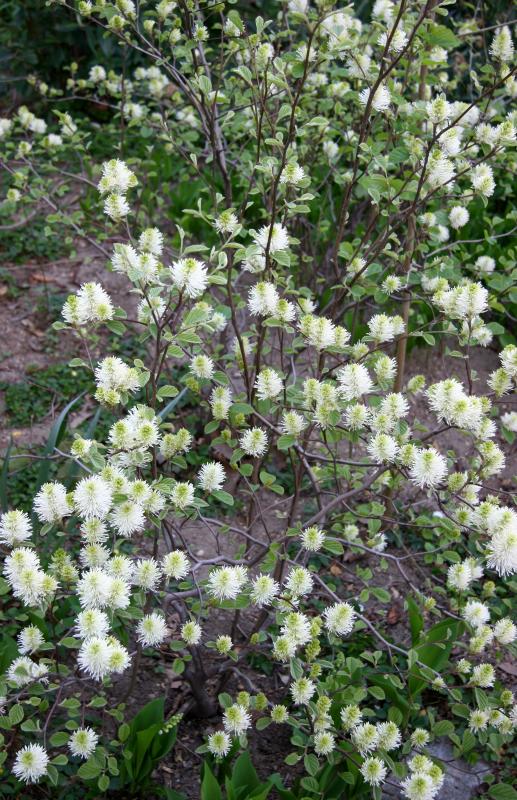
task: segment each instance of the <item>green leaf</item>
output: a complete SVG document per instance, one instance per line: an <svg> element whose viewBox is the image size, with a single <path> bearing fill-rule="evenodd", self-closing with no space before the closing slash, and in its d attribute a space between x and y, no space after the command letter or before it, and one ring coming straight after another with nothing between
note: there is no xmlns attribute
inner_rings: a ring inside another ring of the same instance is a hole
<svg viewBox="0 0 517 800"><path fill-rule="evenodd" d="M110 781L109 777L104 774L99 777L99 779L97 785L100 791L104 792L108 789Z"/></svg>
<svg viewBox="0 0 517 800"><path fill-rule="evenodd" d="M82 392L70 401L61 412L52 426L43 455L48 456L53 454L55 447L59 444L65 433L67 417L72 409L84 395L86 392ZM51 463L47 458L41 463L34 489L35 493L48 479Z"/></svg>
<svg viewBox="0 0 517 800"><path fill-rule="evenodd" d="M157 392L157 396L160 400L164 398L171 397L176 397L180 391L174 386L170 385L164 385L159 388Z"/></svg>
<svg viewBox="0 0 517 800"><path fill-rule="evenodd" d="M90 757L85 763L81 765L77 773L79 777L85 780L91 780L97 778L100 774L102 770L100 765L94 757Z"/></svg>
<svg viewBox="0 0 517 800"><path fill-rule="evenodd" d="M201 800L222 800L222 795L220 787L207 762L203 763L203 778L201 786Z"/></svg>
<svg viewBox="0 0 517 800"><path fill-rule="evenodd" d="M442 720L435 724L432 728L432 732L435 737L438 737L448 735L455 732L455 727L453 723L447 720Z"/></svg>
<svg viewBox="0 0 517 800"><path fill-rule="evenodd" d="M229 506L233 506L234 500L232 495L227 492L223 490L214 490L212 493L213 496L221 502Z"/></svg>
<svg viewBox="0 0 517 800"><path fill-rule="evenodd" d="M460 39L456 37L452 30L443 25L437 24L430 24L428 29L423 38L429 45L442 47L448 50L457 47L460 43Z"/></svg>
<svg viewBox="0 0 517 800"><path fill-rule="evenodd" d="M504 783L500 783L490 788L488 793L491 798L494 798L494 800L517 800L517 792L511 785Z"/></svg>
<svg viewBox="0 0 517 800"><path fill-rule="evenodd" d="M19 723L23 720L24 716L24 712L23 708L20 704L16 704L10 709L9 714L9 721L11 725L15 725Z"/></svg>

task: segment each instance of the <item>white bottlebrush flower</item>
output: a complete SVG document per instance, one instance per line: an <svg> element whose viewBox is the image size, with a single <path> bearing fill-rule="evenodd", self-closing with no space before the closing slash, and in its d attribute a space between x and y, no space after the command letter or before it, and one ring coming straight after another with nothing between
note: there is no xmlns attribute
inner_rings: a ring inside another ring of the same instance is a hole
<svg viewBox="0 0 517 800"><path fill-rule="evenodd" d="M345 731L351 731L361 723L362 719L362 715L359 706L355 705L349 705L343 707L340 712L341 723Z"/></svg>
<svg viewBox="0 0 517 800"><path fill-rule="evenodd" d="M451 565L448 570L447 581L448 586L459 591L464 591L468 589L473 580L473 574L470 565L467 561Z"/></svg>
<svg viewBox="0 0 517 800"><path fill-rule="evenodd" d="M486 605L478 601L473 600L467 603L463 611L463 617L469 625L475 628L478 628L486 624L490 618L490 611Z"/></svg>
<svg viewBox="0 0 517 800"><path fill-rule="evenodd" d="M308 705L316 690L316 686L313 681L305 677L303 677L291 683L290 691L293 701L296 705Z"/></svg>
<svg viewBox="0 0 517 800"><path fill-rule="evenodd" d="M427 169L427 179L432 189L435 189L446 184L450 184L455 176L455 171L453 163L441 152L435 151L429 159Z"/></svg>
<svg viewBox="0 0 517 800"><path fill-rule="evenodd" d="M468 211L465 207L459 206L454 206L449 213L449 220L452 228L456 230L462 227L468 223L470 216Z"/></svg>
<svg viewBox="0 0 517 800"><path fill-rule="evenodd" d="M166 637L168 632L165 620L163 616L156 612L144 616L139 622L137 626L137 639L144 647L155 646L163 642Z"/></svg>
<svg viewBox="0 0 517 800"><path fill-rule="evenodd" d="M32 783L36 783L46 774L49 761L48 755L45 749L41 746L37 744L30 744L18 750L12 769L13 774L20 780L27 784Z"/></svg>
<svg viewBox="0 0 517 800"><path fill-rule="evenodd" d="M404 49L408 41L407 33L400 28L396 28L392 36L391 32L382 32L377 41L378 45L383 48L385 47L388 41L388 37L391 36L391 40L388 48L390 52L399 53Z"/></svg>
<svg viewBox="0 0 517 800"><path fill-rule="evenodd" d="M380 433L370 439L367 446L368 453L376 463L390 463L394 461L399 450L398 444L394 438L384 433Z"/></svg>
<svg viewBox="0 0 517 800"><path fill-rule="evenodd" d="M374 92L369 106L376 111L381 113L387 111L389 108L391 100L391 95L389 89L382 83ZM366 106L370 100L370 96L372 93L372 89L366 88L359 93L359 99L362 105Z"/></svg>
<svg viewBox="0 0 517 800"><path fill-rule="evenodd" d="M380 723L377 725L378 737L378 747L386 751L390 751L396 749L400 746L402 739L400 731L397 725L391 721Z"/></svg>
<svg viewBox="0 0 517 800"><path fill-rule="evenodd" d="M44 637L40 629L33 625L24 628L18 635L17 640L20 653L25 654L31 654L38 650L44 642Z"/></svg>
<svg viewBox="0 0 517 800"><path fill-rule="evenodd" d="M93 517L101 519L105 519L111 509L113 497L110 485L99 476L85 477L77 484L73 495L75 508L79 515L86 519Z"/></svg>
<svg viewBox="0 0 517 800"><path fill-rule="evenodd" d="M274 223L272 227L268 225L263 226L259 231L254 234L254 242L265 252L268 248L268 242L270 254L288 249L289 245L289 239L287 230L281 223Z"/></svg>
<svg viewBox="0 0 517 800"><path fill-rule="evenodd" d="M139 251L150 253L158 257L162 253L163 247L163 234L156 228L148 228L143 231L140 236L138 242Z"/></svg>
<svg viewBox="0 0 517 800"><path fill-rule="evenodd" d="M382 760L376 757L369 757L364 760L360 768L360 771L366 783L372 786L380 786L383 782L387 773L387 769Z"/></svg>
<svg viewBox="0 0 517 800"><path fill-rule="evenodd" d="M195 487L189 482L177 482L173 488L170 497L174 506L181 511L183 511L187 508L192 505L195 499Z"/></svg>
<svg viewBox="0 0 517 800"><path fill-rule="evenodd" d="M46 680L48 669L45 665L41 665L34 662L29 658L25 656L21 656L13 661L9 666L6 674L7 680L15 684L16 688L20 688L38 680Z"/></svg>
<svg viewBox="0 0 517 800"><path fill-rule="evenodd" d="M410 800L434 800L437 792L433 779L430 775L422 772L415 772L403 781L401 785L403 796Z"/></svg>
<svg viewBox="0 0 517 800"><path fill-rule="evenodd" d="M495 670L492 664L487 663L483 663L475 666L472 673L471 681L472 685L481 687L482 688L489 688L493 686L495 681Z"/></svg>
<svg viewBox="0 0 517 800"><path fill-rule="evenodd" d="M224 731L216 731L208 737L207 746L210 753L215 756L221 758L227 755L230 750L232 742L229 734Z"/></svg>
<svg viewBox="0 0 517 800"><path fill-rule="evenodd" d="M70 514L71 510L67 500L67 495L65 487L59 483L56 482L44 484L37 494L34 500L34 509L36 514L41 522L58 522L65 516Z"/></svg>
<svg viewBox="0 0 517 800"><path fill-rule="evenodd" d="M232 209L226 209L215 219L214 224L215 227L218 232L224 234L233 234L236 230L238 226L238 218Z"/></svg>
<svg viewBox="0 0 517 800"><path fill-rule="evenodd" d="M115 221L119 221L128 215L130 211L130 207L125 197L119 194L110 194L105 198L104 209L104 213Z"/></svg>
<svg viewBox="0 0 517 800"><path fill-rule="evenodd" d="M342 636L349 634L353 630L355 619L355 614L354 610L350 604L345 602L338 603L326 608L323 614L325 622L325 626L329 632Z"/></svg>
<svg viewBox="0 0 517 800"><path fill-rule="evenodd" d="M298 597L309 594L312 590L313 586L313 579L311 574L305 567L293 567L287 577L285 585L287 590L295 597Z"/></svg>
<svg viewBox="0 0 517 800"><path fill-rule="evenodd" d="M130 367L119 358L115 356L109 356L101 361L95 369L95 377L97 386L105 392L115 391L116 392L133 392L139 387L138 374L136 369Z"/></svg>
<svg viewBox="0 0 517 800"><path fill-rule="evenodd" d="M30 518L28 514L19 510L11 510L0 515L0 543L11 547L15 547L32 536L32 528Z"/></svg>
<svg viewBox="0 0 517 800"><path fill-rule="evenodd" d="M107 605L111 587L111 579L109 575L101 569L97 568L88 571L83 574L77 585L77 593L81 606L86 609L97 608L102 609Z"/></svg>
<svg viewBox="0 0 517 800"><path fill-rule="evenodd" d="M255 382L255 386L259 400L275 399L283 390L283 381L279 374L274 369L268 368L264 368L258 375Z"/></svg>
<svg viewBox="0 0 517 800"><path fill-rule="evenodd" d="M268 438L266 433L262 428L254 427L244 432L239 441L240 446L247 455L255 457L260 457L265 454L268 444Z"/></svg>
<svg viewBox="0 0 517 800"><path fill-rule="evenodd" d="M89 75L89 80L95 83L100 83L106 79L106 73L105 68L99 65L95 65L90 68Z"/></svg>
<svg viewBox="0 0 517 800"><path fill-rule="evenodd" d="M212 359L205 355L200 354L194 357L191 362L190 368L195 377L201 379L210 380L214 373L214 363Z"/></svg>
<svg viewBox="0 0 517 800"><path fill-rule="evenodd" d="M124 162L118 159L113 159L102 164L102 176L98 186L100 194L115 193L122 195L126 194L128 190L137 184L137 180L135 175L127 166Z"/></svg>
<svg viewBox="0 0 517 800"><path fill-rule="evenodd" d="M337 376L340 386L340 392L344 399L348 401L359 399L362 395L367 394L373 389L373 383L367 369L364 365L358 364L348 364L340 371Z"/></svg>
<svg viewBox="0 0 517 800"><path fill-rule="evenodd" d="M206 267L198 260L190 257L179 260L172 265L170 269L173 284L190 299L199 297L203 294L207 287L208 283L208 276Z"/></svg>
<svg viewBox="0 0 517 800"><path fill-rule="evenodd" d="M104 639L108 633L110 628L109 620L106 613L96 608L90 608L82 611L78 614L75 627L79 638L84 639L97 638Z"/></svg>
<svg viewBox="0 0 517 800"><path fill-rule="evenodd" d="M432 124L437 125L444 124L451 118L453 111L451 104L447 101L445 96L443 94L426 103L426 109L427 117Z"/></svg>
<svg viewBox="0 0 517 800"><path fill-rule="evenodd" d="M179 550L175 550L166 554L162 559L161 566L163 574L168 578L173 578L176 580L181 580L186 577L186 576L190 570L190 562L184 553Z"/></svg>
<svg viewBox="0 0 517 800"><path fill-rule="evenodd" d="M275 316L278 307L279 297L278 293L275 287L272 283L264 282L259 282L250 289L248 297L248 307L252 315L269 316Z"/></svg>
<svg viewBox="0 0 517 800"><path fill-rule="evenodd" d="M490 48L490 52L493 57L503 63L507 63L511 61L513 57L514 49L511 32L508 25L504 25L497 30L493 38Z"/></svg>
<svg viewBox="0 0 517 800"><path fill-rule="evenodd" d="M335 738L332 733L326 730L317 732L314 738L314 748L316 755L321 756L329 755L335 748Z"/></svg>
<svg viewBox="0 0 517 800"><path fill-rule="evenodd" d="M432 447L425 450L418 450L415 455L410 471L411 480L420 487L429 487L433 488L441 483L447 474L447 463L445 458Z"/></svg>
<svg viewBox="0 0 517 800"><path fill-rule="evenodd" d="M86 760L94 751L98 743L99 737L91 727L85 727L83 728L79 728L72 733L68 741L68 747L73 756L79 757Z"/></svg>
<svg viewBox="0 0 517 800"><path fill-rule="evenodd" d="M478 257L475 263L475 266L478 271L484 274L490 274L494 271L496 264L495 260L492 257L483 255Z"/></svg>
<svg viewBox="0 0 517 800"><path fill-rule="evenodd" d="M161 577L161 570L159 564L152 558L147 559L140 559L136 562L132 580L135 585L147 591L154 591L156 590Z"/></svg>
<svg viewBox="0 0 517 800"><path fill-rule="evenodd" d="M134 533L141 531L145 526L145 517L144 512L140 504L132 502L128 500L116 505L109 518L111 524L120 536L128 538Z"/></svg>
<svg viewBox="0 0 517 800"><path fill-rule="evenodd" d="M196 622L192 620L190 620L183 625L181 629L181 638L185 641L187 645L196 645L200 642L202 634L202 630L200 625Z"/></svg>
<svg viewBox="0 0 517 800"><path fill-rule="evenodd" d="M354 727L352 731L352 740L361 755L363 756L377 748L379 736L377 728L370 723L362 723Z"/></svg>
<svg viewBox="0 0 517 800"><path fill-rule="evenodd" d="M209 493L221 489L224 484L226 477L225 471L222 465L217 462L208 462L201 467L197 477L199 485L203 490Z"/></svg>
<svg viewBox="0 0 517 800"><path fill-rule="evenodd" d="M473 190L486 197L490 197L493 193L495 189L495 181L494 181L492 168L486 164L480 164L473 168L471 175L471 181Z"/></svg>
<svg viewBox="0 0 517 800"><path fill-rule="evenodd" d="M219 600L235 599L242 590L247 580L247 572L245 568L238 566L231 566L227 567L221 567L211 571L208 577L208 584L207 589L209 594Z"/></svg>
<svg viewBox="0 0 517 800"><path fill-rule="evenodd" d="M305 428L307 424L305 419L302 415L295 411L284 411L280 425L281 430L284 434L297 437Z"/></svg>
<svg viewBox="0 0 517 800"><path fill-rule="evenodd" d="M260 607L270 604L281 588L276 581L268 575L263 574L257 576L252 583L251 599L254 604Z"/></svg>
<svg viewBox="0 0 517 800"><path fill-rule="evenodd" d="M489 541L487 546L488 566L502 576L510 575L517 572L517 529L504 529L495 533Z"/></svg>
<svg viewBox="0 0 517 800"><path fill-rule="evenodd" d="M324 531L316 526L312 526L303 530L300 537L303 548L310 551L315 552L321 550L325 541L325 535Z"/></svg>
<svg viewBox="0 0 517 800"><path fill-rule="evenodd" d="M506 617L499 620L494 627L494 634L495 638L500 644L507 645L515 641L517 637L517 627L510 618Z"/></svg>
<svg viewBox="0 0 517 800"><path fill-rule="evenodd" d="M305 175L304 169L300 165L295 162L286 165L280 176L280 183L283 184L297 185L304 179Z"/></svg>
<svg viewBox="0 0 517 800"><path fill-rule="evenodd" d="M311 638L311 624L309 618L303 614L298 612L292 612L287 614L282 623L280 630L282 636L291 643L295 648L307 644Z"/></svg>
<svg viewBox="0 0 517 800"><path fill-rule="evenodd" d="M239 735L245 732L251 725L251 717L246 708L238 703L234 703L234 704L225 709L223 716L223 724L226 731L230 733Z"/></svg>
<svg viewBox="0 0 517 800"><path fill-rule="evenodd" d="M101 680L110 673L110 660L111 650L108 638L92 637L84 641L78 653L77 661L80 668L94 679Z"/></svg>

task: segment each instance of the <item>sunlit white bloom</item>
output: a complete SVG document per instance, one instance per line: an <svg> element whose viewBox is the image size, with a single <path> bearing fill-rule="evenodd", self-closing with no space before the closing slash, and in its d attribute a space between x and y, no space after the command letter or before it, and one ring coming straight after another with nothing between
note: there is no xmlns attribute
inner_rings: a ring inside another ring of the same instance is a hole
<svg viewBox="0 0 517 800"><path fill-rule="evenodd" d="M167 637L167 626L164 617L156 612L144 616L139 622L137 626L137 639L144 647L155 646L161 643Z"/></svg>
<svg viewBox="0 0 517 800"><path fill-rule="evenodd" d="M96 608L91 608L80 612L77 617L76 624L77 635L82 639L97 638L104 639L108 632L110 627L109 620L107 614Z"/></svg>
<svg viewBox="0 0 517 800"><path fill-rule="evenodd" d="M176 580L181 580L187 575L190 570L190 562L184 553L179 550L175 550L166 554L162 559L161 566L163 573L167 578L173 578Z"/></svg>
<svg viewBox="0 0 517 800"><path fill-rule="evenodd" d="M156 590L161 577L161 569L157 562L152 558L148 559L141 559L136 562L133 577L133 583L146 591L154 591Z"/></svg>
<svg viewBox="0 0 517 800"><path fill-rule="evenodd" d="M34 500L34 509L40 521L45 522L58 522L65 516L69 515L71 510L67 498L66 488L60 483L55 482L44 484L37 494Z"/></svg>
<svg viewBox="0 0 517 800"><path fill-rule="evenodd" d="M470 626L477 628L487 623L490 618L490 612L487 606L480 602L472 600L467 603L463 611L463 616Z"/></svg>
<svg viewBox="0 0 517 800"><path fill-rule="evenodd" d="M104 519L108 514L112 505L112 490L108 483L98 476L84 478L78 482L73 495L75 508L80 515L86 519L93 517Z"/></svg>
<svg viewBox="0 0 517 800"><path fill-rule="evenodd" d="M494 636L500 644L507 645L515 641L517 637L517 628L510 618L506 617L499 620L494 627Z"/></svg>
<svg viewBox="0 0 517 800"><path fill-rule="evenodd" d="M412 481L422 488L425 487L434 487L440 484L447 474L447 463L445 458L432 447L425 450L418 450L413 461L410 471L410 476Z"/></svg>
<svg viewBox="0 0 517 800"><path fill-rule="evenodd" d="M268 440L266 432L261 428L254 427L244 432L239 441L240 446L246 454L255 457L259 457L265 454L268 444Z"/></svg>
<svg viewBox="0 0 517 800"><path fill-rule="evenodd" d="M494 271L496 264L495 260L489 256L479 256L475 262L475 266L481 273L486 274L490 274Z"/></svg>
<svg viewBox="0 0 517 800"><path fill-rule="evenodd" d="M353 630L355 619L355 612L351 605L345 602L338 603L326 608L323 613L326 628L332 633L342 636L349 634Z"/></svg>
<svg viewBox="0 0 517 800"><path fill-rule="evenodd" d="M0 515L0 543L4 544L10 547L15 547L32 536L32 528L30 518L28 514L19 510L11 510Z"/></svg>
<svg viewBox="0 0 517 800"><path fill-rule="evenodd" d="M207 270L203 263L193 258L185 258L179 260L172 265L170 269L173 284L189 298L196 298L203 294L207 287L208 283L208 277Z"/></svg>
<svg viewBox="0 0 517 800"><path fill-rule="evenodd" d="M348 401L358 399L364 394L368 394L373 389L373 383L365 366L360 364L349 364L339 371L337 376L340 386L340 392L344 399Z"/></svg>
<svg viewBox="0 0 517 800"><path fill-rule="evenodd" d="M254 604L260 607L262 606L269 605L274 598L278 593L280 588L277 582L268 575L263 574L258 576L253 580L252 584L251 599Z"/></svg>
<svg viewBox="0 0 517 800"><path fill-rule="evenodd" d="M197 476L200 487L207 492L212 492L221 489L226 478L225 470L221 464L217 462L208 462L202 466Z"/></svg>
<svg viewBox="0 0 517 800"><path fill-rule="evenodd" d="M111 525L117 530L118 534L126 538L137 532L142 530L145 526L145 514L140 504L128 500L116 505L109 518Z"/></svg>
<svg viewBox="0 0 517 800"><path fill-rule="evenodd" d="M517 572L517 529L502 529L495 533L490 540L487 545L488 566L496 571L499 575L504 576Z"/></svg>
<svg viewBox="0 0 517 800"><path fill-rule="evenodd" d="M372 94L372 89L368 88L363 89L359 94L359 99L362 105L367 106L368 102L371 108L380 113L387 111L390 105L391 99L391 95L389 89L382 83ZM371 94L372 96L371 101L370 100Z"/></svg>
<svg viewBox="0 0 517 800"><path fill-rule="evenodd" d="M217 731L208 737L207 746L210 753L215 756L220 758L226 756L230 750L232 742L230 735L224 731Z"/></svg>
<svg viewBox="0 0 517 800"><path fill-rule="evenodd" d="M81 606L86 609L97 608L101 609L107 605L111 587L111 579L109 575L101 569L97 568L88 571L83 574L77 585L77 592Z"/></svg>
<svg viewBox="0 0 517 800"><path fill-rule="evenodd" d="M307 705L316 691L316 686L313 681L305 677L303 677L293 682L290 687L290 691L293 701L297 705Z"/></svg>
<svg viewBox="0 0 517 800"><path fill-rule="evenodd" d="M274 316L276 312L279 300L279 296L277 291L273 284L266 282L259 282L250 289L248 297L248 306L252 315L270 316Z"/></svg>
<svg viewBox="0 0 517 800"><path fill-rule="evenodd" d="M317 733L314 738L314 749L316 754L320 756L325 756L331 753L335 747L335 739L332 733L324 730Z"/></svg>
<svg viewBox="0 0 517 800"><path fill-rule="evenodd" d="M377 729L379 738L378 743L378 747L386 751L390 751L396 749L400 746L402 740L401 733L397 725L391 721L389 721L377 724Z"/></svg>
<svg viewBox="0 0 517 800"><path fill-rule="evenodd" d="M488 688L494 685L495 679L495 671L492 665L493 664L483 663L475 666L472 673L471 681L473 685L483 688Z"/></svg>
<svg viewBox="0 0 517 800"><path fill-rule="evenodd" d="M95 83L100 83L106 79L106 73L105 68L99 65L95 65L90 68L89 75L89 80Z"/></svg>
<svg viewBox="0 0 517 800"><path fill-rule="evenodd" d="M399 448L395 439L387 434L379 433L368 442L367 449L370 455L376 463L389 463L394 461L398 452Z"/></svg>
<svg viewBox="0 0 517 800"><path fill-rule="evenodd" d="M44 642L44 637L39 628L33 625L31 625L22 629L17 638L19 653L26 654L31 654L37 651Z"/></svg>
<svg viewBox="0 0 517 800"><path fill-rule="evenodd" d="M223 716L223 724L226 731L238 735L245 732L251 726L251 717L246 708L238 703L236 703L225 709Z"/></svg>
<svg viewBox="0 0 517 800"><path fill-rule="evenodd" d="M431 187L434 189L451 182L455 176L455 171L454 166L450 160L440 151L434 151L429 159L427 170L427 179Z"/></svg>
<svg viewBox="0 0 517 800"><path fill-rule="evenodd" d="M97 745L99 737L92 728L88 727L79 728L72 733L68 741L68 747L73 756L74 756L86 759L93 753Z"/></svg>
<svg viewBox="0 0 517 800"><path fill-rule="evenodd" d="M282 432L287 435L298 436L303 431L307 424L305 419L302 415L295 411L284 411L280 425Z"/></svg>
<svg viewBox="0 0 517 800"><path fill-rule="evenodd" d="M471 181L473 189L477 192L486 197L488 197L492 195L495 189L495 181L494 181L492 168L486 164L480 164L471 171Z"/></svg>
<svg viewBox="0 0 517 800"><path fill-rule="evenodd" d="M461 591L468 589L473 580L473 576L471 568L468 562L460 562L462 563L452 564L448 570L447 583L449 587Z"/></svg>
<svg viewBox="0 0 517 800"><path fill-rule="evenodd" d="M325 532L316 526L312 526L303 530L300 537L302 545L305 549L313 552L317 552L322 548L325 541Z"/></svg>
<svg viewBox="0 0 517 800"><path fill-rule="evenodd" d="M401 52L407 44L408 40L407 34L400 28L396 28L394 32L382 32L377 40L379 45L384 48L387 44L389 36L391 38L388 50L397 53Z"/></svg>
<svg viewBox="0 0 517 800"><path fill-rule="evenodd" d="M517 432L517 412L509 412L501 415L501 422L504 427L513 432Z"/></svg>
<svg viewBox="0 0 517 800"><path fill-rule="evenodd" d="M173 488L170 497L174 506L181 511L183 511L187 508L192 505L195 499L195 489L192 483L188 482L177 482Z"/></svg>
<svg viewBox="0 0 517 800"><path fill-rule="evenodd" d="M259 231L254 234L254 242L266 252L267 250L272 254L279 251L286 250L289 246L289 240L288 233L285 227L279 223L274 223L272 227L268 225L263 226Z"/></svg>
<svg viewBox="0 0 517 800"><path fill-rule="evenodd" d="M108 638L92 637L84 641L78 653L77 661L81 669L86 672L92 677L96 679L101 679L108 675L110 671L110 658L111 650Z"/></svg>
<svg viewBox="0 0 517 800"><path fill-rule="evenodd" d="M279 374L274 369L268 368L264 368L258 375L255 382L255 388L257 392L257 396L259 400L275 399L283 390L283 381Z"/></svg>
<svg viewBox="0 0 517 800"><path fill-rule="evenodd" d="M454 206L449 213L449 220L452 228L456 230L462 227L468 223L470 216L468 211L465 207L459 206Z"/></svg>
<svg viewBox="0 0 517 800"><path fill-rule="evenodd" d="M196 621L190 620L183 625L181 629L181 638L185 641L187 645L195 645L199 643L201 639L202 633L201 627Z"/></svg>
<svg viewBox="0 0 517 800"><path fill-rule="evenodd" d="M219 600L235 599L242 590L247 580L247 570L239 566L229 566L218 568L210 572L208 579L208 585L207 587L208 593Z"/></svg>
<svg viewBox="0 0 517 800"><path fill-rule="evenodd" d="M295 162L286 165L280 176L280 184L286 184L297 185L304 179L305 175L304 169L300 165Z"/></svg>
<svg viewBox="0 0 517 800"><path fill-rule="evenodd" d="M510 62L513 58L514 48L511 32L508 25L504 25L496 31L490 47L490 52L493 57L504 63Z"/></svg>
<svg viewBox="0 0 517 800"><path fill-rule="evenodd" d="M286 588L293 596L297 597L308 594L312 591L313 585L313 578L309 571L303 567L294 567L287 576L286 583Z"/></svg>
<svg viewBox="0 0 517 800"><path fill-rule="evenodd" d="M352 731L352 740L362 756L376 749L378 742L379 735L376 727L370 723L362 723L354 727Z"/></svg>
<svg viewBox="0 0 517 800"><path fill-rule="evenodd" d="M214 371L214 363L212 359L205 355L200 354L194 357L191 362L190 368L195 377L202 379L208 380L212 378Z"/></svg>
<svg viewBox="0 0 517 800"><path fill-rule="evenodd" d="M30 744L18 750L12 769L13 774L20 780L27 784L32 783L37 783L41 777L46 776L49 759L47 752L43 747L37 744Z"/></svg>
<svg viewBox="0 0 517 800"><path fill-rule="evenodd" d="M387 773L387 769L382 760L375 757L369 757L364 760L360 768L360 771L366 783L372 786L377 786L381 785L385 778Z"/></svg>

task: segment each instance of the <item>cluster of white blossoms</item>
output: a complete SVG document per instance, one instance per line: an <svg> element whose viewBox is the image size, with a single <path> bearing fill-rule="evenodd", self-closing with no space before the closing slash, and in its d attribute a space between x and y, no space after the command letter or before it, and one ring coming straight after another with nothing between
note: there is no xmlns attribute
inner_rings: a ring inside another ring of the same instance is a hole
<svg viewBox="0 0 517 800"><path fill-rule="evenodd" d="M104 208L106 215L115 220L120 220L128 215L130 208L125 196L129 189L137 185L137 180L135 175L127 166L124 162L118 159L114 159L103 164L102 176L99 182L98 187L101 194L106 196Z"/></svg>
<svg viewBox="0 0 517 800"><path fill-rule="evenodd" d="M114 308L110 297L100 284L93 282L82 285L80 291L75 295L70 295L62 309L62 316L67 323L73 326L81 326L93 322L105 322L111 320L114 314Z"/></svg>
<svg viewBox="0 0 517 800"><path fill-rule="evenodd" d="M71 470L37 488L30 514L17 508L0 514L3 572L21 623L5 673L6 705L23 703L34 684L36 694L56 691L66 662L68 683L115 689L140 667L142 651L181 652L173 669L201 693L208 675L224 683L231 672L247 681L254 657L269 658L285 697L274 706L266 696L224 695L221 728L207 736L206 750L219 759L243 747L254 722L293 725L293 744L309 765L328 756L331 768L348 752L375 796L392 771L406 800L433 800L443 787L443 771L425 751L434 729L416 728L405 742L391 706L359 707L368 692L371 663L378 678L389 650L391 689L405 675L468 706L464 724L474 734L492 729L508 737L517 723L512 692L501 691L497 664L501 650L517 641L517 629L489 578L517 573L517 514L485 480L502 472L506 460L497 436L495 397L502 405L517 382L517 346L506 345L484 395L469 361L470 347L490 344L497 331L482 315L501 311L508 257L494 247L495 258L481 251L500 235L487 231L464 269L456 255L496 189L504 154L515 143L515 114L507 101L517 90L511 67L515 51L509 26L497 27L490 48L496 84L487 97L482 71L472 70L471 103L455 101L448 48L428 45L439 23L428 19L423 37L412 12L388 0L374 0L371 24L359 20L352 10L292 0L276 21L258 21L249 37L236 9L221 24L221 81L211 81L208 66L218 47L198 8L188 27L174 0L147 7L141 28L138 3L117 0L114 8L85 0L77 13L96 18L130 48L137 31L140 53L158 62L127 75L97 64L83 81L71 70L67 89L90 94L119 110L128 140L145 123L147 159L157 142L174 163L179 156L214 183L197 198L196 226L175 227L168 242L157 226L129 232L129 191L139 183L128 163L114 158L103 165L98 187L110 224L111 268L129 280L136 310L125 316L98 282L87 282L63 304L61 323L85 346L98 400L109 419L107 436L94 440L94 426L68 446ZM69 114L60 114L56 133L23 105L12 119L0 119L1 142L23 135L6 160L17 163L7 201L18 201L30 187L31 152L44 150L50 164L67 155L83 133ZM422 613L422 636L411 650L380 633L369 603L370 593L382 602L389 590L374 586L373 564L396 563ZM466 384L455 373L427 387L423 375L406 380L399 352L410 338L437 332L458 340L466 367ZM399 523L420 529L431 582L434 552L447 583L427 598L414 591L397 555L388 550ZM457 647L473 660L451 656L454 684L421 662L430 613L439 614L438 598L449 603L462 638ZM28 744L14 753L11 770L19 780L33 784L55 771L46 726L28 729L46 745ZM138 358L98 355L102 322L115 335L136 324L145 354ZM62 745L73 759L89 759L101 742L100 731L74 720ZM344 550L369 559L355 574L365 587L358 597L341 575ZM312 36L272 33L288 16L293 33L302 18ZM63 642L51 640L63 604L68 628ZM499 416L506 437L517 430L516 411ZM304 217L320 203L326 212L329 197L333 221ZM418 403L427 404L438 428L420 423ZM413 65L422 63L432 79L417 87ZM174 219L160 197L152 219ZM352 657L362 636L371 638L374 646ZM145 192L141 192L137 216L147 218ZM185 51L197 67L180 72ZM423 291L426 321L414 311ZM330 246L321 249L320 229L330 234ZM449 429L466 447L449 445ZM208 234L190 242L197 225ZM350 695L343 707L340 680ZM49 614L52 625L37 627Z"/></svg>

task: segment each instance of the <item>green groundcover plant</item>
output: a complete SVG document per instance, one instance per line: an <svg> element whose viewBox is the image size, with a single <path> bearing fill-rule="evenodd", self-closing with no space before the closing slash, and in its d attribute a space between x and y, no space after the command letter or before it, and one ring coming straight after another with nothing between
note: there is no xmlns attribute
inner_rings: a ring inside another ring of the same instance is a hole
<svg viewBox="0 0 517 800"><path fill-rule="evenodd" d="M9 184L1 212L23 225L44 209L49 233L84 238L127 283L125 308L118 308L99 277L69 296L53 329L77 340L83 354L68 365L96 385L93 399L112 419L105 437L89 432L63 439L67 414L83 397L71 397L53 431L31 499L32 514L10 507L0 518L5 620L0 688L5 794L31 791L138 792L173 747L181 720L152 695L152 668L162 656L191 690L190 709L206 727L202 797L379 797L386 782L409 800L441 798L446 766L428 746L443 735L472 764L480 754L501 767L517 723L514 697L500 665L514 657L517 628L511 618L517 566L517 516L506 484L517 417L511 403L517 377L517 350L508 323L515 320L515 213L511 207L517 85L511 24L484 21L458 3L378 0L368 9L294 0L268 8L268 19L223 3L54 2L56 18L72 13L86 26L97 26L121 49L123 66L72 64L65 91L31 77L44 117L24 106L0 121L2 162ZM276 726L288 726L295 780L287 789L278 775L261 782L245 753L249 740ZM411 345L439 347L447 368L441 381L406 375L406 354ZM389 571L404 584L404 610L396 630L387 623ZM102 348L109 337L138 336L143 356L126 360ZM133 718L128 711L147 663L151 704ZM83 110L91 105L106 111L104 158L95 159L96 122ZM487 346L499 350L497 366L482 381L472 359ZM515 798L512 787L488 773L490 797ZM185 401L194 412L192 427L178 423L177 411ZM270 693L257 688L264 673L278 678ZM74 185L80 198L64 204ZM248 688L231 693L232 679Z"/></svg>

